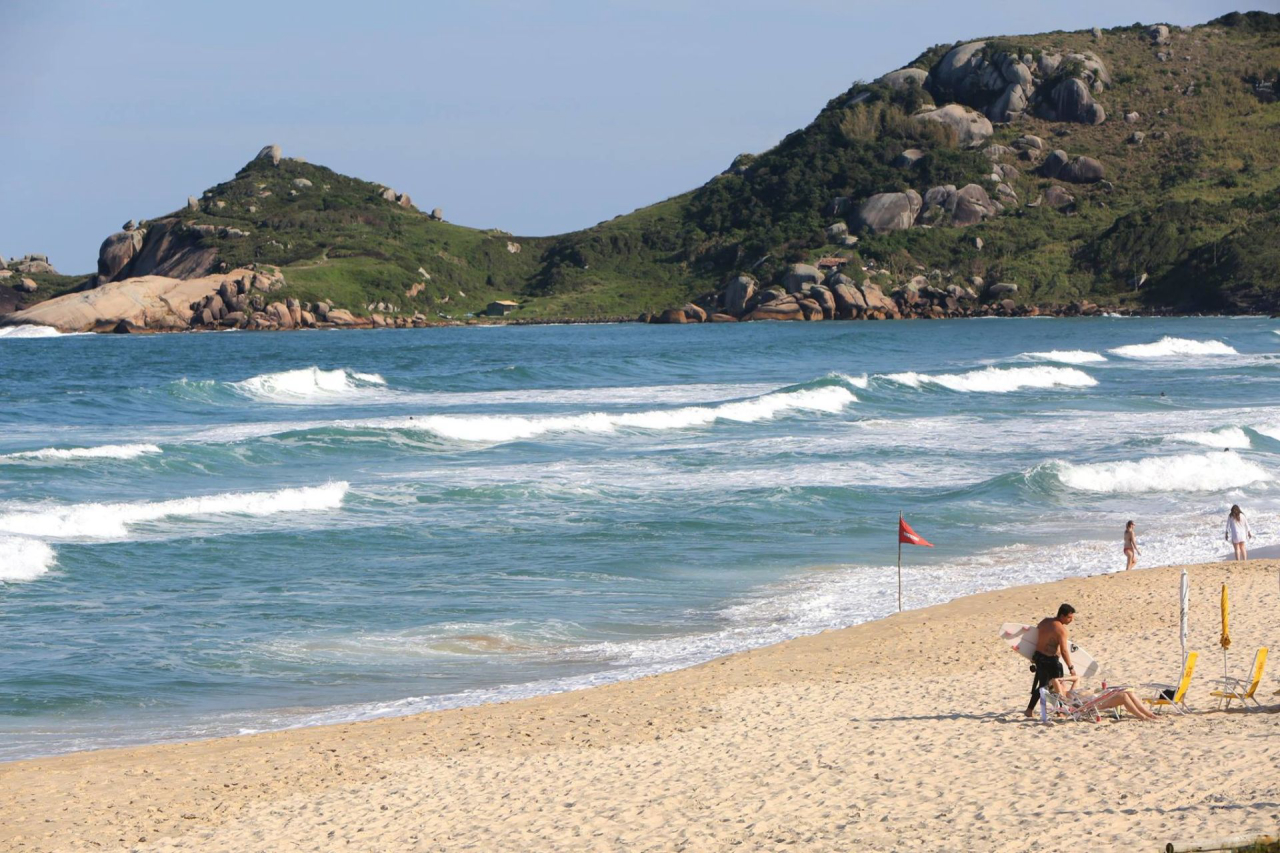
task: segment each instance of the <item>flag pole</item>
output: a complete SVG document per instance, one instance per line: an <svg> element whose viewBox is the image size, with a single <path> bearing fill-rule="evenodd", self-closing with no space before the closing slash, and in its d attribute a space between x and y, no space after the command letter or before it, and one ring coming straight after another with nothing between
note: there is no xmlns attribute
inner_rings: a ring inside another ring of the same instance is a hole
<svg viewBox="0 0 1280 853"><path fill-rule="evenodd" d="M899 518L900 523L899 527L898 544L897 576L898 582L898 611L902 612L902 583L901 560L902 551L901 530L901 525L904 516L901 510Z"/></svg>

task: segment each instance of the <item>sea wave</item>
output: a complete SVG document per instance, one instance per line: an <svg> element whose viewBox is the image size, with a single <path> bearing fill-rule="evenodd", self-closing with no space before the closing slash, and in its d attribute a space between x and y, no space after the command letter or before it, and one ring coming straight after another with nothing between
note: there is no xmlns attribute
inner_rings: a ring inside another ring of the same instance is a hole
<svg viewBox="0 0 1280 853"><path fill-rule="evenodd" d="M1238 449L1248 449L1251 445L1251 440L1244 430L1238 427L1225 427L1218 430L1175 433L1164 437L1164 440L1170 442L1198 444L1212 447Z"/></svg>
<svg viewBox="0 0 1280 853"><path fill-rule="evenodd" d="M7 583L31 581L46 573L56 563L56 554L50 546L40 540L15 536L0 536L0 583Z"/></svg>
<svg viewBox="0 0 1280 853"><path fill-rule="evenodd" d="M0 460L53 460L110 459L129 459L148 454L158 454L162 452L160 447L154 444L123 444L121 445L106 445L91 447L63 448L44 448L39 450L18 452L0 456Z"/></svg>
<svg viewBox="0 0 1280 853"><path fill-rule="evenodd" d="M81 332L64 333L50 326L28 325L21 325L17 326L0 327L0 339L41 339L76 336L90 334Z"/></svg>
<svg viewBox="0 0 1280 853"><path fill-rule="evenodd" d="M1106 357L1096 352L1081 350L1052 350L1022 353L1019 357L1027 360L1044 361L1080 365L1094 363L1107 362Z"/></svg>
<svg viewBox="0 0 1280 853"><path fill-rule="evenodd" d="M1063 462L1050 463L1060 483L1073 490L1109 494L1163 492L1214 492L1223 491L1273 479L1266 469L1232 451L1214 453L1173 455L1135 460L1082 464Z"/></svg>
<svg viewBox="0 0 1280 853"><path fill-rule="evenodd" d="M695 406L624 413L594 412L576 415L550 416L484 415L430 415L418 417L390 418L349 425L428 432L445 439L474 442L501 442L523 440L557 432L607 433L622 429L660 430L681 429L709 425L718 421L752 423L792 412L838 413L858 398L843 383L778 391L754 398L708 406Z"/></svg>
<svg viewBox="0 0 1280 853"><path fill-rule="evenodd" d="M287 403L291 404L340 401L347 398L364 394L371 390L385 388L387 382L378 374L362 373L343 368L326 370L314 366L306 368L268 373L229 384L231 388L242 394L264 402Z"/></svg>
<svg viewBox="0 0 1280 853"><path fill-rule="evenodd" d="M1165 336L1152 343L1125 345L1108 350L1113 354L1132 359L1148 359L1198 355L1238 355L1237 350L1221 341L1213 340L1195 340L1169 336Z"/></svg>
<svg viewBox="0 0 1280 853"><path fill-rule="evenodd" d="M920 388L926 385L935 385L959 392L1005 393L1030 388L1074 387L1079 388L1095 386L1097 380L1080 370L1073 368L1038 366L1006 368L991 367L960 374L925 374L909 372L880 375L876 377L913 388Z"/></svg>
<svg viewBox="0 0 1280 853"><path fill-rule="evenodd" d="M127 537L129 525L172 518L227 514L255 516L332 509L340 506L349 486L347 482L332 482L321 486L282 489L268 492L227 493L154 502L112 503L91 503L10 511L0 514L0 532L56 539L117 539Z"/></svg>

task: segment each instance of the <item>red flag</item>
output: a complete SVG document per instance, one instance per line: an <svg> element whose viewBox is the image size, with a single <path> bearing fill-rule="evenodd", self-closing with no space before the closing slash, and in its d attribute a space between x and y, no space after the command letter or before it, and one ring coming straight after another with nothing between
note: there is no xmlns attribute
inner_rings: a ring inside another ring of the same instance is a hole
<svg viewBox="0 0 1280 853"><path fill-rule="evenodd" d="M899 532L899 542L913 545L929 547L935 547L930 543L917 534L905 521L900 515Z"/></svg>

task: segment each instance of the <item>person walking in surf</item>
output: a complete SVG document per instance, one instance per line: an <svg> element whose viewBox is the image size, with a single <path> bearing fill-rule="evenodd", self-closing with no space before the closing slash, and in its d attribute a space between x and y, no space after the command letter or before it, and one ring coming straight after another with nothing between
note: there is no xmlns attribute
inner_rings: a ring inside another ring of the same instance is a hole
<svg viewBox="0 0 1280 853"><path fill-rule="evenodd" d="M1234 547L1234 560L1247 560L1247 540L1252 539L1253 535L1247 521L1242 514L1241 508L1237 505L1232 505L1226 524L1225 537Z"/></svg>
<svg viewBox="0 0 1280 853"><path fill-rule="evenodd" d="M1129 520L1125 526L1123 551L1127 559L1125 570L1133 569L1136 565L1137 561L1137 557L1140 553L1136 539L1135 524L1133 520Z"/></svg>

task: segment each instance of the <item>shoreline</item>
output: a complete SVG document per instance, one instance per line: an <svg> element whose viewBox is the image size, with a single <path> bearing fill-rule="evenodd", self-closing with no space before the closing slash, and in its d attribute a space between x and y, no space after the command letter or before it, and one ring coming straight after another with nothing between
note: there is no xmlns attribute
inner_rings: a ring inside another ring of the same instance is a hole
<svg viewBox="0 0 1280 853"><path fill-rule="evenodd" d="M1278 562L1262 559L1192 566L1192 647L1203 655L1189 698L1195 714L1169 722L1041 725L1019 719L1028 675L994 636L1000 621L1030 621L1067 599L1081 611L1073 635L1102 662L1113 685L1176 677L1176 566L1082 577L980 593L873 621L721 657L692 667L575 691L415 715L191 742L76 753L0 764L0 811L18 817L0 826L0 848L18 851L77 849L247 849L251 839L280 841L339 831L352 849L453 849L467 841L485 849L672 849L682 839L697 849L772 849L780 836L808 842L807 849L891 849L945 837L970 849L1030 849L1038 828L1050 833L1060 816L1001 782L1013 765L1035 760L1049 744L1088 751L1088 772L1056 771L1060 786L1081 786L1072 810L1089 816L1091 841L1109 844L1155 843L1158 832L1177 830L1180 837L1274 828L1280 789L1280 745L1274 740L1275 713L1207 713L1209 680L1219 674L1217 584L1226 577L1232 589L1232 674L1241 675L1258 645L1280 645ZM1274 703L1275 675L1267 673L1258 694ZM1117 803L1135 798L1153 804L1126 815ZM1248 776L1222 772L1226 755ZM967 785L938 786L951 773ZM1134 767L1164 767L1146 777Z"/></svg>
<svg viewBox="0 0 1280 853"><path fill-rule="evenodd" d="M0 315L0 329L30 327L54 329L60 335L85 334L107 335L118 334L148 335L201 333L238 331L257 332L360 331L401 329L591 325L726 325L713 320L674 322L663 320L661 313L644 312L636 317L521 318L513 319L483 317L415 322L410 316L382 317L380 322L370 317L357 317L355 323L317 323L309 326L269 328L251 328L219 325L178 328L147 328L124 321L105 320L89 330L64 331L56 327L37 323L5 323L5 315ZM1184 313L1169 309L1124 309L1086 314L1070 311L1059 305L1020 305L1016 311L960 314L934 317L927 314L910 314L901 316L837 318L824 321L828 323L850 322L1008 319L1146 318L1243 318L1276 319L1277 315L1270 312L1242 313ZM739 320L733 322L809 322L813 321L775 319Z"/></svg>

